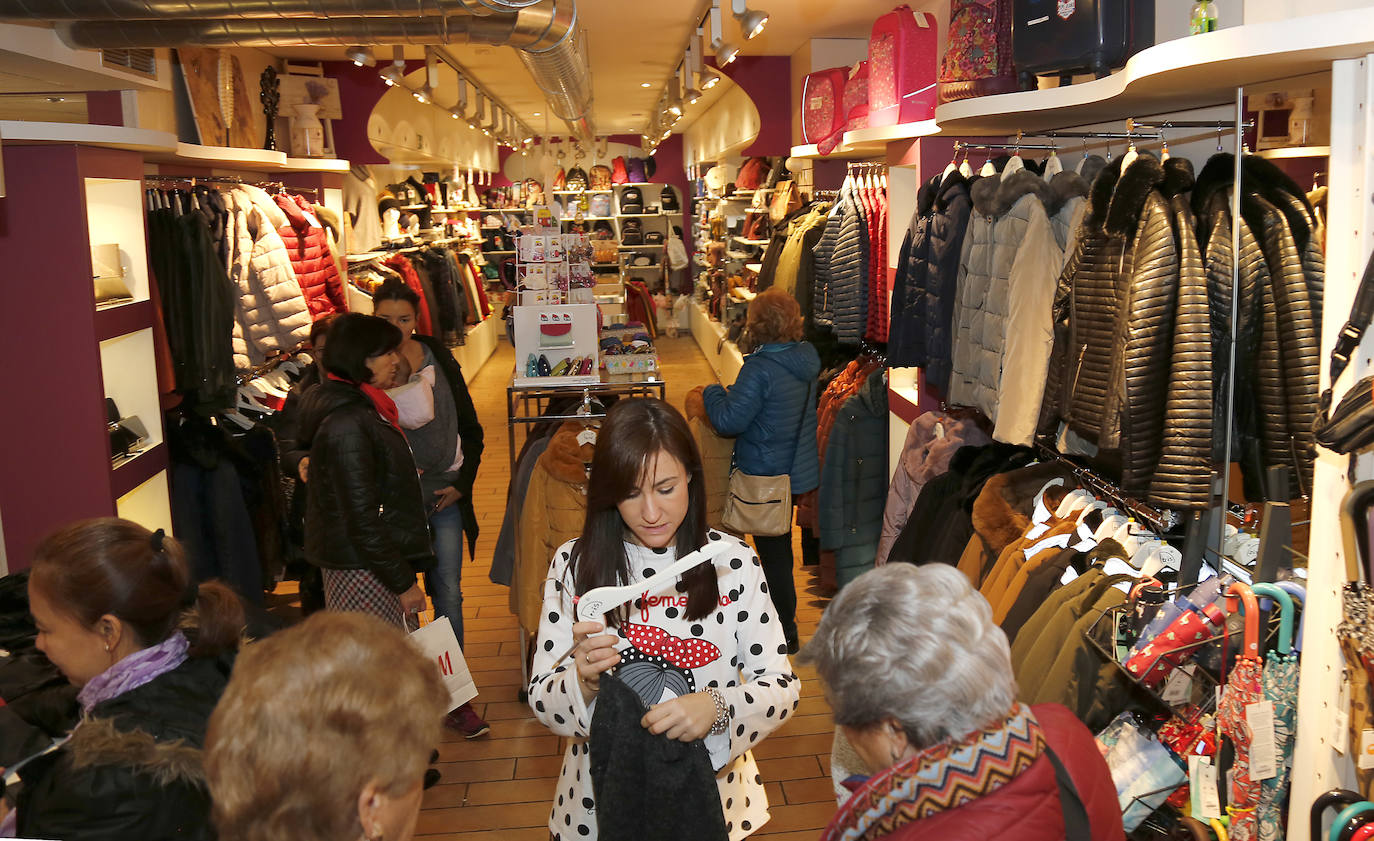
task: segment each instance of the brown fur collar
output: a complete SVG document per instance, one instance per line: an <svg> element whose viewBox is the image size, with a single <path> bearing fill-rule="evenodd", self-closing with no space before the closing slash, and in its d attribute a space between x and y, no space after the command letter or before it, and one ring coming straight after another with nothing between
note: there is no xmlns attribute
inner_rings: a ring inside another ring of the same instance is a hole
<svg viewBox="0 0 1374 841"><path fill-rule="evenodd" d="M1142 152L1123 175L1121 171L1121 159L1112 162L1098 177L1092 186L1091 199L1090 222L1110 236L1126 238L1134 237L1141 213L1149 196L1164 180L1164 171L1160 161L1151 154Z"/></svg>
<svg viewBox="0 0 1374 841"><path fill-rule="evenodd" d="M1023 197L1030 194L1036 195L1048 211L1054 204L1055 200L1053 191L1043 178L1028 170L1021 170L1003 180L996 176L985 178L974 184L972 191L973 204L976 212L985 216L999 217L1005 214Z"/></svg>
<svg viewBox="0 0 1374 841"><path fill-rule="evenodd" d="M575 422L569 422L562 425L554 434L547 448L540 457L538 464L554 478L565 483L575 485L585 485L587 480L585 465L591 462L594 449L593 445L578 445L576 438L582 430L582 425Z"/></svg>
<svg viewBox="0 0 1374 841"><path fill-rule="evenodd" d="M1029 514L1033 509L1035 495L1053 478L1071 476L1071 471L1053 462L1034 465L995 475L987 481L975 501L972 510L972 523L976 533L981 536L986 544L993 547L1003 547L1021 538L1031 523Z"/></svg>
<svg viewBox="0 0 1374 841"><path fill-rule="evenodd" d="M91 717L84 720L75 730L64 748L72 758L73 767L77 769L101 765L123 765L153 776L162 787L178 782L204 786L206 782L201 749L191 746L181 739L169 742L159 742L142 730L123 731L117 728L111 719Z"/></svg>
<svg viewBox="0 0 1374 841"><path fill-rule="evenodd" d="M713 434L718 435L705 409L701 386L697 387L688 393L684 402L684 414L689 422L694 420L699 421Z"/></svg>

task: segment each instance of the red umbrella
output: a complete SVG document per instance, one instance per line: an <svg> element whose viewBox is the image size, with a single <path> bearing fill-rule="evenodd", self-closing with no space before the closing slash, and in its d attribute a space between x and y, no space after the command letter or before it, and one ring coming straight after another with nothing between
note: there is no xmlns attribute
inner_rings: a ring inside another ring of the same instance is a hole
<svg viewBox="0 0 1374 841"><path fill-rule="evenodd" d="M1227 590L1227 608L1233 612L1240 606L1245 614L1245 633L1242 651L1224 687L1217 710L1217 722L1222 736L1230 740L1234 747L1234 759L1231 785L1228 798L1228 809L1231 819L1229 835L1235 841L1253 841L1257 836L1256 808L1260 802L1261 784L1250 777L1250 748L1252 735L1246 717L1246 706L1262 700L1262 665L1259 653L1259 610L1254 594L1246 584L1234 583Z"/></svg>

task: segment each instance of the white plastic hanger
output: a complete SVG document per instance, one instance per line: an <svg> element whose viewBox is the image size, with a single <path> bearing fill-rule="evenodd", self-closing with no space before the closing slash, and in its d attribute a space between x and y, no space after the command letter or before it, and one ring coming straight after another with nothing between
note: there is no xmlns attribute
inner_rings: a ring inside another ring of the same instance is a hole
<svg viewBox="0 0 1374 841"><path fill-rule="evenodd" d="M729 550L733 544L729 539L708 542L701 548L682 557L660 572L643 581L617 586L597 587L574 599L574 610L578 621L603 621L606 613L638 596L652 593L675 581L682 574L704 562L710 561ZM573 644L550 668L555 668L576 650L577 645Z"/></svg>
<svg viewBox="0 0 1374 841"><path fill-rule="evenodd" d="M1114 512L1114 509L1109 509L1108 505L1104 501L1093 499L1079 514L1077 518L1077 523L1082 524L1089 514L1095 511L1100 510L1104 512L1104 517L1109 513Z"/></svg>
<svg viewBox="0 0 1374 841"><path fill-rule="evenodd" d="M1121 168L1123 174L1129 166L1136 161L1139 156L1134 140L1130 140L1127 151L1122 157Z"/></svg>
<svg viewBox="0 0 1374 841"><path fill-rule="evenodd" d="M1107 539L1113 535L1124 525L1128 522L1127 518L1122 514L1118 512L1110 515L1105 516L1102 522L1094 532L1094 537L1099 543Z"/></svg>
<svg viewBox="0 0 1374 841"><path fill-rule="evenodd" d="M1061 502L1055 512L1054 516L1061 519L1067 518L1072 512L1077 511L1097 500L1091 494L1080 487L1069 492Z"/></svg>
<svg viewBox="0 0 1374 841"><path fill-rule="evenodd" d="M978 174L983 177L990 177L997 174L996 168L991 161L989 152L989 157L985 161Z"/></svg>

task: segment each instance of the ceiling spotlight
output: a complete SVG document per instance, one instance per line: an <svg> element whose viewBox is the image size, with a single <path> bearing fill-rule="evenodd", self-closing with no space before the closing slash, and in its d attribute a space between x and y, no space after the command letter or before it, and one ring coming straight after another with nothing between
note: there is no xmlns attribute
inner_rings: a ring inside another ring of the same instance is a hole
<svg viewBox="0 0 1374 841"><path fill-rule="evenodd" d="M682 93L682 98L685 103L690 105L698 102L701 96L701 92L693 87L693 78L692 71L690 67L691 60L689 51L689 55L687 59L681 67L681 75L685 82L681 85Z"/></svg>
<svg viewBox="0 0 1374 841"><path fill-rule="evenodd" d="M650 88L652 87L652 83L648 82L644 82L640 84L641 89L642 88Z"/></svg>
<svg viewBox="0 0 1374 841"><path fill-rule="evenodd" d="M733 14L740 23L741 29L746 40L751 40L763 31L769 19L768 13L759 10L749 11L746 0L732 0L732 6Z"/></svg>
<svg viewBox="0 0 1374 841"><path fill-rule="evenodd" d="M461 120L461 115L454 109L450 109L449 114L452 119L457 120Z"/></svg>
<svg viewBox="0 0 1374 841"><path fill-rule="evenodd" d="M371 67L375 66L376 60L370 48L358 46L348 48L345 54L347 58L353 62L358 67L366 66Z"/></svg>
<svg viewBox="0 0 1374 841"><path fill-rule="evenodd" d="M683 108L683 104L682 97L679 91L676 75L668 88L667 105L666 109L668 113L678 117L682 116Z"/></svg>
<svg viewBox="0 0 1374 841"><path fill-rule="evenodd" d="M427 104L431 102L433 98L433 91L427 83L419 89L412 91L413 97L422 104Z"/></svg>
<svg viewBox="0 0 1374 841"><path fill-rule="evenodd" d="M402 70L396 64L390 64L378 73L387 86L394 86L399 83L402 77Z"/></svg>
<svg viewBox="0 0 1374 841"><path fill-rule="evenodd" d="M716 1L709 13L712 39L709 45L711 49L715 51L718 65L723 67L734 61L739 52L739 47L724 41L723 36L719 0Z"/></svg>
<svg viewBox="0 0 1374 841"><path fill-rule="evenodd" d="M701 91L708 91L717 86L722 78L721 74L711 68L705 68L702 74Z"/></svg>

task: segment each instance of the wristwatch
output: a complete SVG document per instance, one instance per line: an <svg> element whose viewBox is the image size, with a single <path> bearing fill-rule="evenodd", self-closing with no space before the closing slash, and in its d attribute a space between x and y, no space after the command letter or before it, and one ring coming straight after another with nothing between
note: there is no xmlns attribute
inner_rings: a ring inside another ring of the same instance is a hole
<svg viewBox="0 0 1374 841"><path fill-rule="evenodd" d="M710 730L710 735L718 735L726 732L729 721L729 708L723 696L718 689L712 687L705 690L713 700L717 714Z"/></svg>

